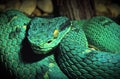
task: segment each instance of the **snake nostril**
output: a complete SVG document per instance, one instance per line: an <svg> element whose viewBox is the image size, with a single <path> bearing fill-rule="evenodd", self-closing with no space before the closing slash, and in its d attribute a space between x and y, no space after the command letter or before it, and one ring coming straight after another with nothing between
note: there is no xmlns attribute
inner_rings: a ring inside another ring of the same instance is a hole
<svg viewBox="0 0 120 79"><path fill-rule="evenodd" d="M52 40L50 40L46 43L48 43L52 42Z"/></svg>

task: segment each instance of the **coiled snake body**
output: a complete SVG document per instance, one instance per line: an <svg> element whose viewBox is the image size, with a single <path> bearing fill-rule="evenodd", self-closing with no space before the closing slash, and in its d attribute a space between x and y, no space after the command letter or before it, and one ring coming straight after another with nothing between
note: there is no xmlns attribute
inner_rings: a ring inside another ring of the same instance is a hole
<svg viewBox="0 0 120 79"><path fill-rule="evenodd" d="M117 78L115 79L120 79L120 51L119 53L120 47L120 26L110 19L102 16L95 17L91 19L87 20L75 21L70 21L68 18L64 17L60 17L49 19L37 17L33 18L32 20L24 15L24 14L18 11L13 10L10 10L0 15L0 62L18 78L21 79L41 79L45 78L56 79L56 78L63 79L67 79L67 77L63 74L65 74L71 79L112 79ZM32 48L32 54L31 52L25 53L24 47L25 45L27 49L27 45ZM54 60L53 55L49 54L49 52L54 52L54 55L56 62ZM26 41L30 44L25 44L24 39L29 39ZM24 61L27 59L27 58L31 60ZM52 61L48 60L52 58L53 58ZM51 67L51 63L52 65L54 64L55 65ZM32 59L34 56L33 61ZM92 48L95 47L95 49ZM61 71L62 69L63 73ZM48 58L43 58L46 57Z"/></svg>
<svg viewBox="0 0 120 79"><path fill-rule="evenodd" d="M56 63L55 63L53 55L49 55L47 58L43 58L46 56L42 56L34 54L29 45L26 41L25 43L26 38L25 37L26 33L26 29L28 22L29 24L30 18L26 17L24 14L19 11L15 10L9 10L2 14L0 14L0 62L1 62L3 66L5 66L10 73L13 73L11 74L16 76L11 78L24 79L56 79L60 79L64 78L67 79L67 78L60 70ZM60 73L57 75L55 74Z"/></svg>

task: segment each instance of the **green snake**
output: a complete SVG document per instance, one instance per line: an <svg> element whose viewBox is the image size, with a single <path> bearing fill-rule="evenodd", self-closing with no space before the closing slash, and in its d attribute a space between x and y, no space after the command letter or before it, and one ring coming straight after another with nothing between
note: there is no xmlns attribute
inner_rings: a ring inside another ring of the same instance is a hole
<svg viewBox="0 0 120 79"><path fill-rule="evenodd" d="M120 51L119 53L120 47L120 26L112 20L106 17L102 16L100 16L94 17L88 20L78 20L72 21L67 18L67 17L45 18L35 17L31 19L24 15L22 12L14 10L9 10L5 12L0 14L0 61L4 67L18 79L72 79L120 79Z"/></svg>

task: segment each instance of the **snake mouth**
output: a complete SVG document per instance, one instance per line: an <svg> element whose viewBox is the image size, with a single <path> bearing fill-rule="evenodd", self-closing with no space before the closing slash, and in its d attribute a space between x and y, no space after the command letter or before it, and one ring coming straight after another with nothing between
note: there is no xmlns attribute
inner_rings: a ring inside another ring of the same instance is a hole
<svg viewBox="0 0 120 79"><path fill-rule="evenodd" d="M47 47L49 48L44 48L34 49L34 52L37 54L46 54L50 52L53 48L54 47Z"/></svg>

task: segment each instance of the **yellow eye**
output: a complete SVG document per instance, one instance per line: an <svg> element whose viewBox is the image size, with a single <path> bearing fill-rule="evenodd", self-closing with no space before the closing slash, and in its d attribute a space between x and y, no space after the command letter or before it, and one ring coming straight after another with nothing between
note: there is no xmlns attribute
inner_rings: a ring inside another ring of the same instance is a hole
<svg viewBox="0 0 120 79"><path fill-rule="evenodd" d="M59 32L58 30L54 30L53 36L56 38L58 36Z"/></svg>

